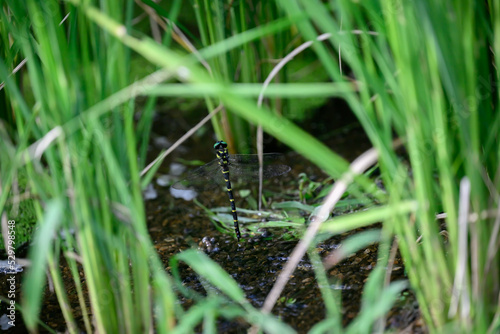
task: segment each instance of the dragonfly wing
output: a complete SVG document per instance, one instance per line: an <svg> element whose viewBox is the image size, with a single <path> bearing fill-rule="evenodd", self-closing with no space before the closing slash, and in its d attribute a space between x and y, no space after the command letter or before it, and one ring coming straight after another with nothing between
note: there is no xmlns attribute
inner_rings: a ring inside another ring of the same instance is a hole
<svg viewBox="0 0 500 334"><path fill-rule="evenodd" d="M258 181L259 174L258 155L232 155L229 160L230 164L229 167L231 179L241 181L254 182ZM263 159L263 178L268 179L285 174L291 170L290 166L284 164L285 160L282 154L270 153L268 154L264 154Z"/></svg>
<svg viewBox="0 0 500 334"><path fill-rule="evenodd" d="M234 154L229 156L229 162L234 164L245 165L258 165L259 161L257 154ZM267 165L276 164L286 164L286 160L283 154L277 153L267 153L263 155L263 160L264 164L269 164Z"/></svg>
<svg viewBox="0 0 500 334"><path fill-rule="evenodd" d="M189 172L186 178L173 184L172 186L174 189L185 190L208 190L216 188L220 186L222 181L224 182L221 170L217 159L214 160Z"/></svg>
<svg viewBox="0 0 500 334"><path fill-rule="evenodd" d="M233 167L230 167L230 179L236 182L258 182L259 176L259 168L255 166L237 166ZM277 176L282 175L290 171L292 169L286 165L263 165L263 179L271 179Z"/></svg>
<svg viewBox="0 0 500 334"><path fill-rule="evenodd" d="M172 185L173 189L186 190L208 190L223 186L225 183L223 175L217 159L214 160L189 172L186 178ZM259 172L258 155L229 155L229 173L231 181L258 182ZM284 174L292 170L288 165L284 164L285 160L283 154L273 153L268 153L263 155L263 178L267 179Z"/></svg>

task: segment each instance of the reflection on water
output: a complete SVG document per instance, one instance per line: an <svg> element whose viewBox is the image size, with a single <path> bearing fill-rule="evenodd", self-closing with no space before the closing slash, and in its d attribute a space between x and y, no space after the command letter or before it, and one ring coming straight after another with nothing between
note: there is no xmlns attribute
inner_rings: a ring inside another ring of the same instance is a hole
<svg viewBox="0 0 500 334"><path fill-rule="evenodd" d="M170 194L175 198L181 198L187 201L190 201L194 199L198 194L195 190L191 189L178 189L171 187L170 188Z"/></svg>

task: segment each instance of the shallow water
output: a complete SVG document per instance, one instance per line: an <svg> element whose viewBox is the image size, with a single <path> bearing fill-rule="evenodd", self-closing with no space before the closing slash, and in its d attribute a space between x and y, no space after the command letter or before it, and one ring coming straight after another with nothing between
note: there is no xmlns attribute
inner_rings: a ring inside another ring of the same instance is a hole
<svg viewBox="0 0 500 334"><path fill-rule="evenodd" d="M253 306L261 307L267 295L275 282L277 276L285 264L297 243L297 240L283 240L281 229L267 229L264 237L254 236L238 242L232 235L221 234L194 204L174 198L176 213L163 211L153 201L147 205L158 208L150 224L150 232L162 259L165 263L180 250L195 247L204 252L232 276L238 283ZM325 309L321 294L316 282L312 266L307 257L302 259L272 312L300 333L305 333L315 324L324 318ZM341 293L344 325L348 324L359 311L362 291L365 281L377 262L377 246L371 246L344 260L328 271L328 276L332 283L331 288ZM409 293L405 303L400 305L392 311L387 323L390 328L401 330L409 326L415 326L415 331L422 330L414 297ZM324 258L338 247L346 237L356 232L351 232L329 239L316 247L320 256ZM184 285L201 293L205 290L194 272L185 266L181 266L180 270ZM242 321L234 321L219 320L218 327L219 332L230 333L245 332L249 326ZM404 279L404 271L400 258L396 259L392 274L392 279ZM228 200L219 195L221 203L212 198L213 205L223 205ZM181 298L183 305L187 307L192 306L192 301ZM165 231L168 231L168 238L165 238Z"/></svg>

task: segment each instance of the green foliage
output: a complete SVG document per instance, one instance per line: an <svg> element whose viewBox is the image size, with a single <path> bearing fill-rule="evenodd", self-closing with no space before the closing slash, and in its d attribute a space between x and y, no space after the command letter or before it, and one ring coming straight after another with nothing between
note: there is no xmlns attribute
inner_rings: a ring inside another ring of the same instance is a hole
<svg viewBox="0 0 500 334"><path fill-rule="evenodd" d="M30 194L26 191L28 183L28 180L25 173L22 172L17 175L17 183L13 192L15 195L10 197L10 201L6 205L7 216L16 218L15 220L16 248L25 243L31 241L34 230L36 226L36 213L33 199L25 197ZM4 249L3 241L0 245L0 250Z"/></svg>
<svg viewBox="0 0 500 334"><path fill-rule="evenodd" d="M29 329L35 332L45 272L48 268L69 332L77 332L59 269L60 254L71 270L87 332L132 333L158 331L190 332L203 321L213 333L217 317L239 317L272 333L294 332L285 323L252 307L235 280L201 254L190 250L176 256L225 295L197 299L196 305L186 312L178 309L170 275L166 274L147 232L141 185L151 178L155 168L141 178L157 96L205 99L209 110L222 103L225 111L212 122L216 134L245 152L252 134L249 124L258 125L336 179L349 170L349 164L319 140L279 113L281 98L294 98L288 112L303 120L302 110L325 98L340 97L348 102L376 150L385 191L378 189L369 175L357 176L348 191L360 204L367 195L379 206L325 222L319 239L382 221L380 261L366 284L362 312L349 328L342 328L338 297L327 288L328 279L318 255L310 251L328 315L311 330L319 334L331 328L354 333L384 330L377 323L391 307L406 283L385 284L383 278L391 239L397 238L409 279L430 332L451 328L465 332L493 332L499 327L497 227L493 214L498 209L500 147L497 139L500 126L498 75L500 47L500 5L496 2L417 1L321 1L317 0L235 1L193 1L192 13L197 23L202 47L194 53L176 31L168 30L157 42L133 27L134 1L23 1L3 1L0 13L0 81L5 83L0 98L0 176L0 212L11 205L20 176L26 176L25 192L31 195L21 204L27 219L41 222L30 256L36 263L26 274L23 313ZM281 59L301 43L316 40L319 32L331 34L309 45L321 67L321 76L305 76L303 83L291 84L285 68L263 94L272 99L267 107L258 108L255 102L262 88L260 84L275 65L264 59ZM175 0L166 9L151 1L144 1L157 14L177 23L183 4ZM318 186L304 178L300 191L304 199L312 199ZM346 243L353 251L374 240L373 235L362 235ZM93 319L89 317L78 266L85 275ZM470 180L470 196L459 204L460 181ZM147 96L139 121L134 118L135 97ZM434 214L446 211L445 231L441 231ZM15 66L26 57L25 74L11 75ZM139 79L145 72L132 70L135 63L157 72ZM406 149L405 164L398 154L396 137ZM471 207L461 216L457 213L469 203ZM298 202L285 205L310 209ZM293 101L315 97L301 105ZM289 43L297 35L298 45Z"/></svg>
<svg viewBox="0 0 500 334"><path fill-rule="evenodd" d="M141 190L139 184L136 146L141 146L151 126L152 115L145 110L137 128L144 136L134 137L133 100L109 108L97 117L84 119L85 111L131 83L127 70L130 65L130 50L125 49L121 43L100 29L70 3L62 5L55 1L2 2L2 20L8 28L2 31L4 41L13 41L4 45L20 52L28 60L27 73L34 103L23 98L19 76L9 76L16 63L10 58L0 58L0 78L4 82L13 117L10 122L3 122L2 144L2 192L0 198L0 212L15 198L14 186L21 184L24 193L29 195L24 210L32 203L36 217L40 224L30 255L34 265L28 269L24 282L23 314L27 327L34 332L40 308L40 299L45 288L44 273L49 271L69 332L76 332L77 328L68 303L67 293L62 281L59 264L61 252L72 273L87 333L93 331L87 308L89 298L94 312L94 329L105 332L135 332L148 329L151 324L149 285L153 280L166 281L163 270L153 270L161 267L146 230ZM132 1L124 9L118 3L111 1L102 6L103 12L129 25L131 18ZM78 265L83 266L89 297L84 296ZM22 220L30 211L9 211L10 219ZM161 288L164 297L156 299L159 310L167 304L168 294ZM167 322L171 320L172 308L168 307L164 312ZM116 284L115 275L119 271L123 276L122 284ZM66 13L70 13L66 21L60 24ZM132 311L134 305L140 305L139 311ZM138 263L130 270L130 261ZM136 248L127 248L132 243L137 244ZM1 54L10 54L5 48ZM130 286L132 278L136 287Z"/></svg>
<svg viewBox="0 0 500 334"><path fill-rule="evenodd" d="M418 204L415 214L409 221L408 214L393 212L393 217L379 218L394 227L393 231L401 240L400 247L408 268L409 277L414 289L418 291L420 305L430 329L439 328L449 321L448 313L454 289L453 278L459 261L464 261L471 268L477 268L475 273L466 270L467 281L473 280L482 286L471 300L462 300L461 308L471 302L471 311L461 315L454 313L464 330L472 325L481 328L495 316L484 305L492 302L482 296L498 294L479 282L480 275L489 265L484 255L459 259L457 250L467 246L458 242L458 183L465 176L473 184L470 197L471 211L482 212L492 208L488 199L494 187L498 192L498 145L491 144L500 120L498 116L497 92L490 80L497 82L488 58L489 48L497 45L498 36L492 37L485 26L478 26L475 22L485 22L487 12L498 13L498 5L486 6L472 3L430 2L407 3L401 2L380 2L355 3L348 1L332 2L327 6L319 1L294 1L283 4L290 16L301 8L307 12L312 21L302 23L299 28L307 39L315 39L312 24L331 34L328 45L340 52L344 63L348 65L357 81L357 94L346 94L345 98L360 121L378 152L383 181L390 197L389 201L401 208L405 199L415 199ZM332 80L347 80L338 69L338 54L317 43L314 48ZM401 163L391 145L395 133L406 142L411 170ZM491 242L491 225L481 218L481 231L472 232L472 243L487 244ZM446 243L441 238L434 215L443 208L447 213L446 225L449 237ZM492 15L492 25L498 25L498 16ZM422 244L415 244L419 234L424 238ZM485 280L498 281L491 273ZM336 230L338 226L325 225ZM471 293L473 285L466 287ZM472 313L475 320L471 323Z"/></svg>
<svg viewBox="0 0 500 334"><path fill-rule="evenodd" d="M275 2L251 1L239 0L228 2L220 0L212 1L192 0L203 48L208 48L219 45L219 50L207 59L206 65L211 78L219 82L230 83L255 83L262 82L273 66L271 60L282 58L287 52L286 45L291 38L288 27L292 24L293 20L287 20L281 23L278 20L280 16L279 8ZM248 153L250 148L248 144L255 141L254 129L245 118L238 114L233 112L230 105L225 105L226 112L220 113L211 120L217 137L228 142L230 148L243 153ZM218 105L219 101L206 97L207 109L212 110ZM239 44L237 49L228 42L231 38ZM286 82L285 74L280 74L278 82ZM282 102L277 99L269 103L274 106ZM253 38L245 41L245 35L254 34Z"/></svg>

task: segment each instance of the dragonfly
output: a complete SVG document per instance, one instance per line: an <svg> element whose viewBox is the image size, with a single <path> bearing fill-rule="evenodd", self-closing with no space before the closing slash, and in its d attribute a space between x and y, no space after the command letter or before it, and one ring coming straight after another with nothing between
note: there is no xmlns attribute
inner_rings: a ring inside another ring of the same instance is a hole
<svg viewBox="0 0 500 334"><path fill-rule="evenodd" d="M259 180L259 162L257 154L228 154L227 143L223 141L217 141L214 145L216 156L217 158L206 164L195 169L188 174L187 178L172 185L173 189L184 190L210 190L225 185L226 190L229 198L233 219L235 233L239 242L241 238L235 202L230 179L246 182ZM282 154L274 153L268 153L263 155L263 178L267 179L288 173L292 168L284 163L284 159Z"/></svg>

